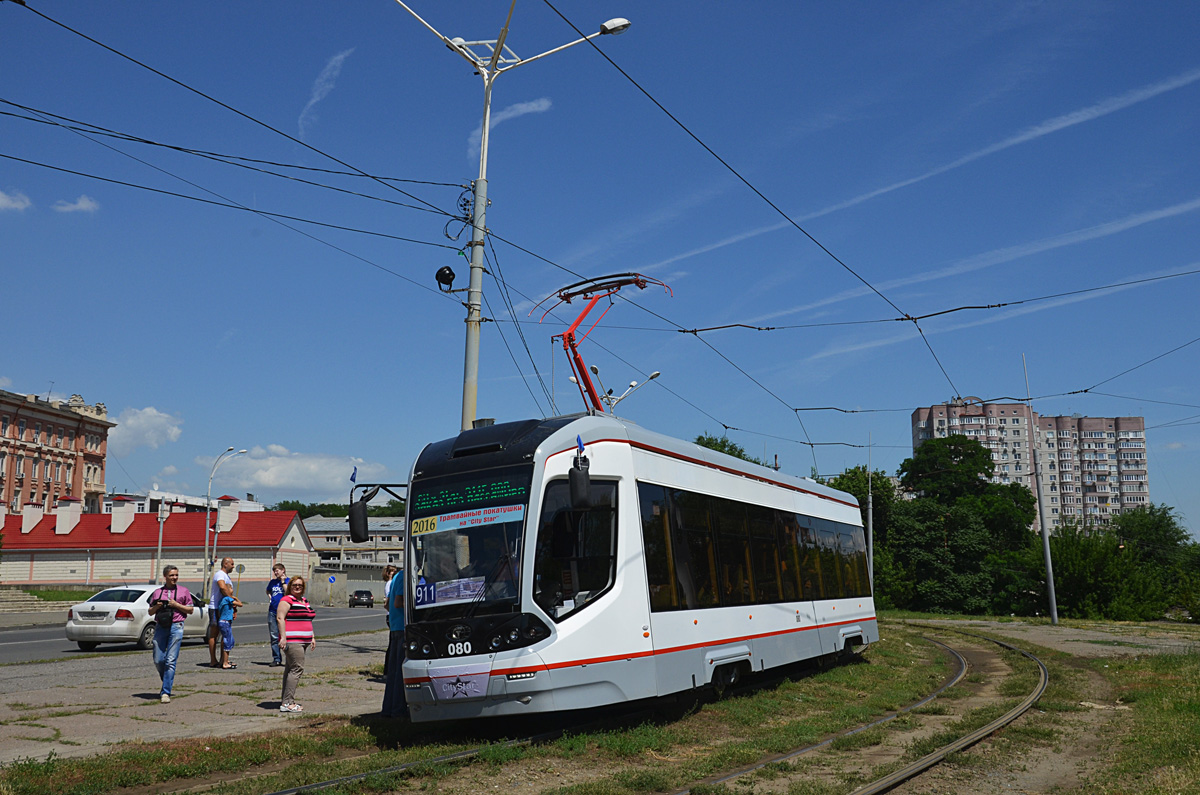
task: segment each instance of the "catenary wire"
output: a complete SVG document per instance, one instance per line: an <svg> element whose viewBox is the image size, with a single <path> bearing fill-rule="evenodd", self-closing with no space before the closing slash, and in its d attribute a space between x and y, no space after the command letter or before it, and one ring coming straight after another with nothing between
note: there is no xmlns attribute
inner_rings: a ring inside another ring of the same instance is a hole
<svg viewBox="0 0 1200 795"><path fill-rule="evenodd" d="M506 337L501 329L497 326L497 331L508 354L518 372L521 381L529 393L543 419L545 419L547 415L539 399L529 384L527 379ZM483 298L484 303L488 310L489 314L494 314L491 308L489 300L484 293ZM539 373L539 383L541 381Z"/></svg>
<svg viewBox="0 0 1200 795"><path fill-rule="evenodd" d="M514 327L529 360L542 391L550 405L554 403L553 399L533 356L520 324L516 322L516 310L503 277L503 272L496 252L493 245L490 261L485 248L484 253L485 261L493 263L497 272L493 276L510 317L514 322Z"/></svg>
<svg viewBox="0 0 1200 795"><path fill-rule="evenodd" d="M251 122L279 135L360 175L442 213L446 212L428 202L358 168L273 126L254 117L137 59L118 50L39 11L22 0L19 4L43 19L167 80L172 83L216 104Z"/></svg>
<svg viewBox="0 0 1200 795"><path fill-rule="evenodd" d="M682 130L789 224L801 233L845 270L878 296L897 312L913 323L938 367L957 397L960 393L940 360L917 320L907 314L877 288L812 235L763 193L736 169L719 155L673 114L600 48L593 40L589 38L548 0L544 0L546 5L580 36L584 38L591 47Z"/></svg>
<svg viewBox="0 0 1200 795"><path fill-rule="evenodd" d="M77 133L108 137L128 142L150 145L185 154L190 154L201 158L303 184L383 203L442 216L448 215L446 211L389 199L295 176L252 165L251 162L269 163L252 159L218 154L161 143L124 133L116 132L100 126L75 120L45 111L36 109L0 98L0 103L20 108L44 117L40 118L0 110L0 115L59 127ZM305 168L296 165L270 163L279 168ZM329 173L338 173L348 176L361 176L347 172L331 172L327 170L309 169ZM463 186L446 183L421 183L462 188ZM414 181L383 177L379 179L408 182Z"/></svg>
<svg viewBox="0 0 1200 795"><path fill-rule="evenodd" d="M337 230L350 232L415 244L458 251L457 247L449 245L325 222L252 208L236 203L213 200L110 178L27 159L8 154L0 153L1 158L87 178L103 182L193 201L205 204L252 213L272 219L283 219Z"/></svg>

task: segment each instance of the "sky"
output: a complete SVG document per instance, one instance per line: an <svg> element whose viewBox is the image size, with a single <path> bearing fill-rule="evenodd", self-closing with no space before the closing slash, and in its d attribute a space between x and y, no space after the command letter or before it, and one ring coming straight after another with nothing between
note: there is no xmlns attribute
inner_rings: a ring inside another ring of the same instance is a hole
<svg viewBox="0 0 1200 795"><path fill-rule="evenodd" d="M633 21L623 35L585 42L496 78L488 159L488 254L477 413L500 422L583 410L562 346L550 340L574 321L579 302L545 315L533 306L580 279L637 271L671 287L624 288L580 349L612 389L662 373L619 406L617 414L670 436L723 435L794 475L831 475L864 463L892 473L911 452L910 412L955 397L1025 397L1044 415L1145 416L1152 501L1176 507L1193 533L1200 523L1200 350L1194 313L1200 285L1200 5L1192 2L654 3L519 0L506 44L524 59L579 38L563 16L586 34L614 16ZM212 490L264 500L345 501L355 466L359 481L402 482L423 445L459 432L466 298L439 292L433 273L449 265L466 287L469 231L459 216L464 190L478 174L483 80L394 0L173 3L28 0L29 7L0 1L0 312L5 321L0 389L105 403L117 426L110 435L106 484L122 492L161 488L203 495L215 457L229 446L250 451L220 465ZM410 5L446 37L496 39L509 4L413 0Z"/></svg>

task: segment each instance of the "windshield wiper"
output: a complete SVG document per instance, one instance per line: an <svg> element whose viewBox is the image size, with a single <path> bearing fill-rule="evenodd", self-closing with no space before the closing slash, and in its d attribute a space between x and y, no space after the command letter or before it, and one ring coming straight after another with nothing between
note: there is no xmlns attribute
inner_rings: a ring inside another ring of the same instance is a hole
<svg viewBox="0 0 1200 795"><path fill-rule="evenodd" d="M502 566L506 565L513 579L515 588L517 581L517 574L512 564L512 558L508 551L506 543L504 550L497 559L491 570L484 580L481 589L472 600L468 608L463 614L463 618L471 618L479 606L484 602L488 590L495 582L503 570Z"/></svg>

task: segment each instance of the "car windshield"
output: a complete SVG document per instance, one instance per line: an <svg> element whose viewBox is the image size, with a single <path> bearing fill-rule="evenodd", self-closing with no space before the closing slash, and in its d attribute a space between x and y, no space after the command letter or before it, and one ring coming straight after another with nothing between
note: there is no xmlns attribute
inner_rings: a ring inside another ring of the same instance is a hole
<svg viewBox="0 0 1200 795"><path fill-rule="evenodd" d="M410 489L413 606L420 620L440 620L469 614L513 612L519 609L521 553L532 468L525 465L450 475L415 482Z"/></svg>

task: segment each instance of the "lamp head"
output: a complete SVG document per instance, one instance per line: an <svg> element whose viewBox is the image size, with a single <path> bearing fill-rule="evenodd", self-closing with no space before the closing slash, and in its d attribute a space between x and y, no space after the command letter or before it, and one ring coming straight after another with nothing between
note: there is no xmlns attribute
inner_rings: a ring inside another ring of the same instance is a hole
<svg viewBox="0 0 1200 795"><path fill-rule="evenodd" d="M245 449L241 449L235 453L239 455L241 454L245 454L249 451Z"/></svg>
<svg viewBox="0 0 1200 795"><path fill-rule="evenodd" d="M658 371L653 371L648 378L648 382L654 380L659 377L661 373Z"/></svg>
<svg viewBox="0 0 1200 795"><path fill-rule="evenodd" d="M613 18L602 24L600 28L600 33L604 35L617 35L627 31L631 24L629 20L624 18Z"/></svg>
<svg viewBox="0 0 1200 795"><path fill-rule="evenodd" d="M592 364L589 368L590 370L593 374L598 376L599 372L597 366L593 365Z"/></svg>
<svg viewBox="0 0 1200 795"><path fill-rule="evenodd" d="M441 288L448 292L451 289L455 278L455 272L448 266L443 266L435 273L435 279Z"/></svg>

